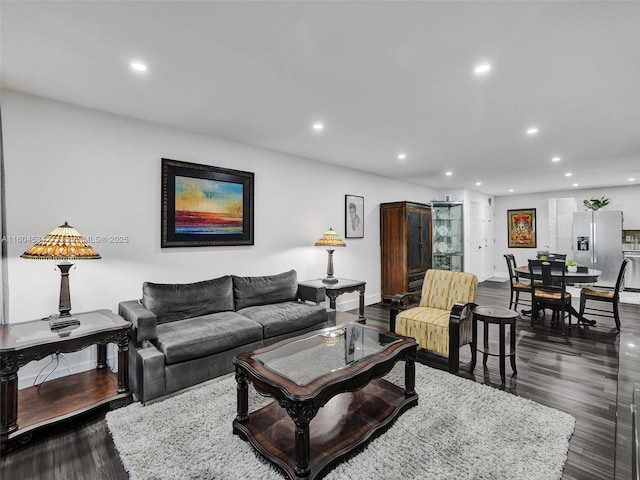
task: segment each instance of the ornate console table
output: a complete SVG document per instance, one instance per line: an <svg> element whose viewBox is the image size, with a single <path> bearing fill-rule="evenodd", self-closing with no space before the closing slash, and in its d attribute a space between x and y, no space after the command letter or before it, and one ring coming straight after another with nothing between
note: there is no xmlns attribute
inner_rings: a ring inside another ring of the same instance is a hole
<svg viewBox="0 0 640 480"><path fill-rule="evenodd" d="M48 321L36 320L19 323L12 323L0 326L0 445L3 451L11 450L15 445L28 442L34 430L74 416L107 403L114 407L126 405L132 400L128 384L128 349L131 324L109 310L97 310L73 315L79 320L80 324L58 329L51 329ZM63 377L18 391L18 369L30 362L42 359L50 355L78 351L97 344L97 369ZM108 371L106 348L107 343L118 344L118 375Z"/></svg>

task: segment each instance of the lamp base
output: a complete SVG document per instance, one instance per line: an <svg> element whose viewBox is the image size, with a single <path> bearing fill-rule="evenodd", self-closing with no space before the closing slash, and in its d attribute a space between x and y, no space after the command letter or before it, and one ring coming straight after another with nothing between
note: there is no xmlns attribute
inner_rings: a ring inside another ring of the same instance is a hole
<svg viewBox="0 0 640 480"><path fill-rule="evenodd" d="M53 330L61 329L67 327L80 325L80 321L75 317L69 316L54 315L48 318L50 327Z"/></svg>
<svg viewBox="0 0 640 480"><path fill-rule="evenodd" d="M332 277L322 278L322 282L328 284L334 284L338 283L339 280L336 278Z"/></svg>

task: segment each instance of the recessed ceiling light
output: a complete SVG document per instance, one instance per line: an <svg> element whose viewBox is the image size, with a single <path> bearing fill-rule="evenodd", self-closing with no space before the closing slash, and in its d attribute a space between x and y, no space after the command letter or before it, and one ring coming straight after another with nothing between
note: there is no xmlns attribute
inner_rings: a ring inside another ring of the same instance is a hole
<svg viewBox="0 0 640 480"><path fill-rule="evenodd" d="M322 131L324 129L324 125L322 123L318 122L317 122L313 124L313 129L316 131Z"/></svg>
<svg viewBox="0 0 640 480"><path fill-rule="evenodd" d="M135 61L130 63L130 65L131 69L137 72L141 73L145 73L148 69L146 64L138 61Z"/></svg>
<svg viewBox="0 0 640 480"><path fill-rule="evenodd" d="M447 176L451 176L453 172L449 171L448 171L444 174Z"/></svg>
<svg viewBox="0 0 640 480"><path fill-rule="evenodd" d="M406 154L402 153L401 153L397 155L397 158L400 160L402 160L406 159Z"/></svg>
<svg viewBox="0 0 640 480"><path fill-rule="evenodd" d="M488 73L491 69L491 65L487 63L483 63L476 66L474 70L475 74L479 75L483 75Z"/></svg>
<svg viewBox="0 0 640 480"><path fill-rule="evenodd" d="M577 187L580 185L578 183L574 183L573 186L573 187Z"/></svg>
<svg viewBox="0 0 640 480"><path fill-rule="evenodd" d="M529 135L534 135L538 133L539 131L538 127L531 127L527 129L526 132Z"/></svg>
<svg viewBox="0 0 640 480"><path fill-rule="evenodd" d="M566 177L571 177L572 175L572 173L570 172L568 172L566 173L565 174Z"/></svg>
<svg viewBox="0 0 640 480"><path fill-rule="evenodd" d="M480 186L483 184L480 182L476 182L475 184L476 186Z"/></svg>
<svg viewBox="0 0 640 480"><path fill-rule="evenodd" d="M635 178L632 177L627 179L629 180L627 181L631 182L635 181Z"/></svg>
<svg viewBox="0 0 640 480"><path fill-rule="evenodd" d="M554 157L550 160L553 162L558 162L562 159L561 158L557 156L555 157Z"/></svg>
<svg viewBox="0 0 640 480"><path fill-rule="evenodd" d="M514 192L514 189L510 189L508 190L510 193Z"/></svg>

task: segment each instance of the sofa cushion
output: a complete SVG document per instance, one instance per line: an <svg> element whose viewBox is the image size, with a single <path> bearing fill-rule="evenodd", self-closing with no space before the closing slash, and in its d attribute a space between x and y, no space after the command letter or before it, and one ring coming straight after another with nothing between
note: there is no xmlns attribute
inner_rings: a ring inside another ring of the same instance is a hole
<svg viewBox="0 0 640 480"><path fill-rule="evenodd" d="M237 312L262 325L264 338L270 338L299 330L323 323L327 320L328 316L326 309L320 305L313 305L293 301L268 305L256 306L244 308Z"/></svg>
<svg viewBox="0 0 640 480"><path fill-rule="evenodd" d="M297 296L297 274L295 270L290 271L275 275L256 277L246 277L232 276L233 282L233 292L236 311L249 307L257 305L266 305L295 300Z"/></svg>
<svg viewBox="0 0 640 480"><path fill-rule="evenodd" d="M162 323L205 315L225 311L234 311L232 281L230 275L214 279L200 282L181 284L163 284L144 282L142 304L156 315L158 323Z"/></svg>
<svg viewBox="0 0 640 480"><path fill-rule="evenodd" d="M165 356L165 364L172 364L221 352L262 339L263 329L261 325L235 312L221 312L213 314L165 323L158 326L158 338L152 342Z"/></svg>

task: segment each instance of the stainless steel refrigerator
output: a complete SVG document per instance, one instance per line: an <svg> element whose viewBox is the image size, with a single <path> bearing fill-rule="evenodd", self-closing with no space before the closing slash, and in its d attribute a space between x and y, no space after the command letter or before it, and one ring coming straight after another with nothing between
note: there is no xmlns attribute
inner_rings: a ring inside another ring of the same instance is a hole
<svg viewBox="0 0 640 480"><path fill-rule="evenodd" d="M603 271L596 285L614 287L623 258L622 247L622 211L589 211L587 212L574 212L573 217L573 257L579 265L586 265L592 268Z"/></svg>

